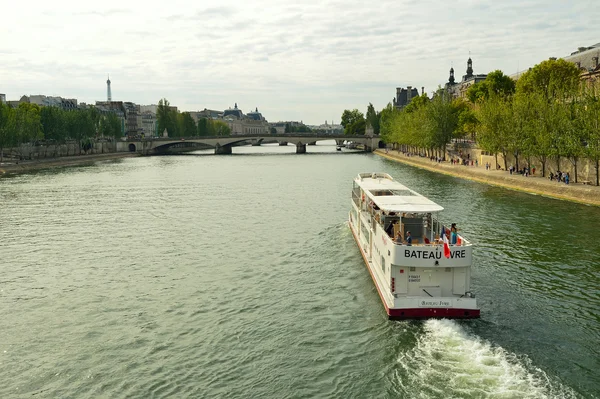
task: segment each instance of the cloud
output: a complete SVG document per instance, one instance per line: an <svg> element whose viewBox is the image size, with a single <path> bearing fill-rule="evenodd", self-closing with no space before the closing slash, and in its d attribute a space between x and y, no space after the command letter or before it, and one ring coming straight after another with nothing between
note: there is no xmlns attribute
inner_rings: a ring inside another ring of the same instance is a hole
<svg viewBox="0 0 600 399"><path fill-rule="evenodd" d="M129 9L119 8L112 8L114 9L102 10L84 11L80 12L76 12L72 15L79 16L93 16L110 17L120 15L124 15L131 14L133 11Z"/></svg>
<svg viewBox="0 0 600 399"><path fill-rule="evenodd" d="M475 73L485 73L497 69L510 73L529 67L551 56L565 56L577 48L597 42L596 22L600 16L600 9L578 0L569 3L537 0L456 0L453 4L432 0L382 0L372 4L357 0L302 0L285 4L279 0L258 0L243 2L205 0L200 7L182 7L178 1L150 6L140 0L132 0L126 5L118 0L106 0L102 8L96 3L81 3L69 8L59 2L33 10L25 3L13 3L5 19L4 28L11 33L11 40L2 42L1 90L11 99L26 93L48 92L53 95L79 95L88 102L104 98L106 73L110 72L113 94L116 98L142 103L151 103L164 96L181 109L226 108L236 101L244 107L258 107L269 120L298 118L308 122L336 118L347 108L365 109L370 101L380 110L394 97L396 87L410 85L432 91L447 80L449 67L454 66L457 76L464 74L469 54L473 58ZM64 26L79 34L64 34Z"/></svg>

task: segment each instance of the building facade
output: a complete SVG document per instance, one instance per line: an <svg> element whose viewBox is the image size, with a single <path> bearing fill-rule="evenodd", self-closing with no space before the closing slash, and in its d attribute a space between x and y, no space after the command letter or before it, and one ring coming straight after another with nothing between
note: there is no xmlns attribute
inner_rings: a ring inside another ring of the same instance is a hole
<svg viewBox="0 0 600 399"><path fill-rule="evenodd" d="M26 96L28 95L24 95L20 98L19 103L27 103L36 104L40 106L51 106L60 108L64 110L72 110L78 108L77 99L69 99L56 96L34 95Z"/></svg>
<svg viewBox="0 0 600 399"><path fill-rule="evenodd" d="M600 80L600 68L599 64L600 52L600 43L598 43L589 47L581 47L569 56L562 58L566 61L574 63L579 68L581 75L581 79L592 82L596 82Z"/></svg>
<svg viewBox="0 0 600 399"><path fill-rule="evenodd" d="M396 88L396 94L395 98L393 98L392 102L394 107L401 109L407 106L413 98L418 97L419 93L417 88L411 88L413 87L408 85L406 89L401 87ZM422 87L422 93L424 93L424 87Z"/></svg>
<svg viewBox="0 0 600 399"><path fill-rule="evenodd" d="M238 107L236 102L234 107L223 111L222 118L228 125L231 131L231 134L256 134L260 135L269 134L269 125L267 121L257 109L255 111L249 112L246 116Z"/></svg>
<svg viewBox="0 0 600 399"><path fill-rule="evenodd" d="M466 97L466 93L469 87L486 79L488 74L473 74L472 60L469 56L467 63L467 67L466 74L462 76L462 80L460 82L456 82L454 75L454 69L455 68L451 67L448 81L445 85L445 87L448 92L454 98L462 98Z"/></svg>

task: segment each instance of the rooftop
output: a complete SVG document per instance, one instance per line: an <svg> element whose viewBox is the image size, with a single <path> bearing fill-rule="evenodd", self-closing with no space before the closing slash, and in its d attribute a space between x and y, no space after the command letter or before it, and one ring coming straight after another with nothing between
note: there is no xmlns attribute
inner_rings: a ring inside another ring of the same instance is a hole
<svg viewBox="0 0 600 399"><path fill-rule="evenodd" d="M389 175L385 173L361 173L355 180L356 184L360 186L365 192L367 196L381 209L386 212L407 212L426 213L443 211L443 207L396 181Z"/></svg>

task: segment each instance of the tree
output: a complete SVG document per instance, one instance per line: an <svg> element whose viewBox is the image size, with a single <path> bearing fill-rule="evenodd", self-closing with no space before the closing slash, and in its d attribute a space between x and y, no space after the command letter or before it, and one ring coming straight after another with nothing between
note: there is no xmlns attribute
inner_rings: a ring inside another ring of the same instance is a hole
<svg viewBox="0 0 600 399"><path fill-rule="evenodd" d="M593 161L596 172L596 186L600 186L600 84L596 83L597 84L586 87L582 90L582 97L580 102L576 108L577 116L577 127L582 131L583 152L587 158Z"/></svg>
<svg viewBox="0 0 600 399"><path fill-rule="evenodd" d="M557 98L565 95L569 96L577 92L579 85L580 72L576 65L561 59L551 59L542 62L523 74L517 82L517 90L524 93L533 93L535 92L543 94L546 99Z"/></svg>
<svg viewBox="0 0 600 399"><path fill-rule="evenodd" d="M454 137L458 139L463 139L468 136L473 139L475 139L475 134L477 126L479 122L474 111L470 105L464 100L459 98L453 101L453 106L458 117L457 121L457 125L456 129L454 133Z"/></svg>
<svg viewBox="0 0 600 399"><path fill-rule="evenodd" d="M515 81L500 70L495 70L487 75L486 79L471 86L467 91L466 95L470 102L475 103L479 100L483 100L487 99L492 95L502 96L506 97L514 94L516 87Z"/></svg>
<svg viewBox="0 0 600 399"><path fill-rule="evenodd" d="M429 120L431 131L433 135L431 143L434 148L440 149L443 153L448 143L450 143L454 132L458 125L458 115L452 101L450 94L444 89L439 89L427 107L427 119Z"/></svg>
<svg viewBox="0 0 600 399"><path fill-rule="evenodd" d="M209 120L206 118L200 118L198 121L197 128L197 132L198 136L209 136Z"/></svg>
<svg viewBox="0 0 600 399"><path fill-rule="evenodd" d="M197 135L197 127L195 122L193 118L189 112L184 112L178 115L178 116L181 121L180 126L180 135L183 137L189 137Z"/></svg>
<svg viewBox="0 0 600 399"><path fill-rule="evenodd" d="M4 154L4 148L12 147L15 143L14 127L15 111L9 106L0 102L0 162L4 161L3 160Z"/></svg>
<svg viewBox="0 0 600 399"><path fill-rule="evenodd" d="M344 111L341 118L341 124L344 128L344 134L355 135L365 134L366 121L363 114L357 109L351 110L353 111L345 110Z"/></svg>
<svg viewBox="0 0 600 399"><path fill-rule="evenodd" d="M219 136L231 135L231 130L229 126L226 122L218 120L212 120L210 121L211 127L211 129L213 133L212 135Z"/></svg>
<svg viewBox="0 0 600 399"><path fill-rule="evenodd" d="M534 151L534 139L533 139L535 127L533 123L534 117L534 113L532 109L532 100L530 96L522 93L518 93L512 98L511 105L511 118L509 122L509 139L511 142L509 146L512 150L513 155L515 159L515 165L518 171L520 169L519 162L520 157L523 156L528 159L528 165L531 166L530 158Z"/></svg>
<svg viewBox="0 0 600 399"><path fill-rule="evenodd" d="M369 105L367 109L366 118L366 123L370 125L373 129L373 131L375 135L379 135L380 133L380 113L375 111L374 107L370 102Z"/></svg>
<svg viewBox="0 0 600 399"><path fill-rule="evenodd" d="M99 124L99 129L100 133L103 137L112 138L118 138L122 135L121 128L121 123L119 119L115 113L110 112L105 115L101 116Z"/></svg>
<svg viewBox="0 0 600 399"><path fill-rule="evenodd" d="M171 109L169 102L166 98L159 100L157 110L157 114L158 130L161 135L166 128L170 138L171 137L178 137L179 133L177 127L177 112Z"/></svg>
<svg viewBox="0 0 600 399"><path fill-rule="evenodd" d="M498 96L491 96L488 100L481 102L477 116L480 122L480 128L478 132L477 139L480 146L485 150L495 155L496 159L495 163L498 165L497 154L502 151L504 158L505 169L507 169L507 154L509 150L506 138L506 134L510 117L510 113L508 110L508 101Z"/></svg>
<svg viewBox="0 0 600 399"><path fill-rule="evenodd" d="M428 105L430 101L429 96L428 98L427 94L422 94L422 95L412 98L408 105L402 109L406 112L410 113L415 111L416 109L424 107Z"/></svg>

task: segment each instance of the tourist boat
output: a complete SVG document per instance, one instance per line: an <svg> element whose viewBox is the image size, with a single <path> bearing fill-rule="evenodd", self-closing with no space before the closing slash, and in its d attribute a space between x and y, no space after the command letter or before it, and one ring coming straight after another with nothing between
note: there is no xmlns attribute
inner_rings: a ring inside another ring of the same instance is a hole
<svg viewBox="0 0 600 399"><path fill-rule="evenodd" d="M472 244L460 235L456 233L456 243L450 243L449 230L437 217L442 210L441 206L396 181L387 173L361 173L354 179L349 220L350 228L388 315L392 319L429 318L479 318L480 312L470 286L472 258ZM406 241L408 231L411 237L411 244Z"/></svg>

